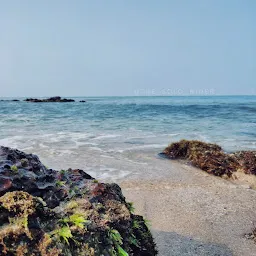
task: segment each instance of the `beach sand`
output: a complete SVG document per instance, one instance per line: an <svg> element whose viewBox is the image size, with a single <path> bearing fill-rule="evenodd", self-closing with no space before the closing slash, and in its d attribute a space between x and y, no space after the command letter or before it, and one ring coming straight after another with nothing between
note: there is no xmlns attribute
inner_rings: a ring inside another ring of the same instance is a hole
<svg viewBox="0 0 256 256"><path fill-rule="evenodd" d="M158 173L162 169L164 173L168 173L165 178L149 178L146 180L130 180L124 181L120 184L124 194L128 200L134 203L136 214L142 214L146 219L150 220L151 228L157 244L160 256L175 255L179 256L188 255L220 255L251 256L256 255L256 244L251 240L245 239L245 234L251 232L256 222L256 191L250 188L246 183L240 184L210 175L196 168L180 163L176 161L155 159L150 167L151 171L156 163ZM144 173L145 177L147 176L145 168Z"/></svg>

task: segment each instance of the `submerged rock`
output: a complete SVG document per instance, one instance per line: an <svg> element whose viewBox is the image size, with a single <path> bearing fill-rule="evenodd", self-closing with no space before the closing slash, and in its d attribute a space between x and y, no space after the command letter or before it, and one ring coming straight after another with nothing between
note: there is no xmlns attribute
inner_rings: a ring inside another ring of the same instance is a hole
<svg viewBox="0 0 256 256"><path fill-rule="evenodd" d="M133 214L133 208L131 204L126 202L120 187L116 184L108 184L100 183L82 170L78 169L71 169L58 171L46 168L35 155L4 147L0 147L0 255L16 255L20 256L37 255L47 256L68 255L118 255L122 256L131 255L157 255L154 241L143 217Z"/></svg>
<svg viewBox="0 0 256 256"><path fill-rule="evenodd" d="M36 103L40 102L38 103L43 102L73 102L76 100L70 99L62 98L58 96L54 97L53 97L45 99L29 98L28 98L23 101L32 102L38 102Z"/></svg>
<svg viewBox="0 0 256 256"><path fill-rule="evenodd" d="M200 141L192 140L182 140L175 143L170 144L162 153L167 157L173 159L187 159L195 166L209 173L213 174L217 176L225 176L231 177L233 173L239 170L247 174L252 174L256 175L256 151L245 151L237 152L233 154L228 154L224 152L221 147L215 144L205 143Z"/></svg>

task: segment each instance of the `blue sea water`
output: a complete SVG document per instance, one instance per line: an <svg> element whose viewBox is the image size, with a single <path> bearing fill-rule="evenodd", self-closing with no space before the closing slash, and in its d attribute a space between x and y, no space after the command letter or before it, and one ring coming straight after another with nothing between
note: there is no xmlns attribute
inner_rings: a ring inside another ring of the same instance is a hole
<svg viewBox="0 0 256 256"><path fill-rule="evenodd" d="M256 150L256 96L222 96L200 97L182 97L85 97L73 98L77 101L73 103L36 103L4 101L0 101L0 145L16 147L27 152L39 154L47 162L53 163L53 159L56 159L56 165L72 159L76 159L76 163L83 158L90 164L96 166L99 154L106 158L127 157L128 153L143 151L151 152L155 155L171 142L181 139L196 139L219 144L227 151L246 150ZM86 100L86 103L80 103L79 100ZM95 160L89 160L88 155Z"/></svg>

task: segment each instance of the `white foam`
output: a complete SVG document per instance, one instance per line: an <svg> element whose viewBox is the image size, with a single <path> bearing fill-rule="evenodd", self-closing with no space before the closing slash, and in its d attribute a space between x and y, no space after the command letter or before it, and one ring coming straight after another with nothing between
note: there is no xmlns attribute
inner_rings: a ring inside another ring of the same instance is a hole
<svg viewBox="0 0 256 256"><path fill-rule="evenodd" d="M101 148L97 147L90 147L88 148L92 150L104 152Z"/></svg>
<svg viewBox="0 0 256 256"><path fill-rule="evenodd" d="M113 152L115 152L122 153L126 151L130 151L140 149L155 149L162 148L166 147L166 144L150 144L148 145L141 145L139 146L137 145L133 147L126 148L113 150Z"/></svg>
<svg viewBox="0 0 256 256"><path fill-rule="evenodd" d="M104 181L116 181L120 179L123 179L132 173L129 171L121 170L114 168L110 168L104 167L106 168L99 168L99 169L95 171L95 169L92 171L90 171L91 175L97 178L99 178Z"/></svg>
<svg viewBox="0 0 256 256"><path fill-rule="evenodd" d="M114 159L114 157L109 155L100 155L101 157Z"/></svg>
<svg viewBox="0 0 256 256"><path fill-rule="evenodd" d="M18 142L22 140L25 137L19 136L11 136L13 137L9 137L1 139L0 140L0 144L1 146L12 147L17 148L19 144Z"/></svg>
<svg viewBox="0 0 256 256"><path fill-rule="evenodd" d="M39 147L47 149L45 148L49 148L50 147L42 143L39 143Z"/></svg>
<svg viewBox="0 0 256 256"><path fill-rule="evenodd" d="M60 154L64 155L68 155L66 154L70 155L74 153L74 151L72 150L67 149L63 150L60 150Z"/></svg>
<svg viewBox="0 0 256 256"><path fill-rule="evenodd" d="M98 146L99 144L98 143L88 142L76 142L76 143L78 147L87 145L94 146Z"/></svg>
<svg viewBox="0 0 256 256"><path fill-rule="evenodd" d="M180 135L180 133L167 133L169 134L164 134L161 136L166 136L175 137Z"/></svg>
<svg viewBox="0 0 256 256"><path fill-rule="evenodd" d="M107 139L114 138L122 136L118 134L118 135L111 134L108 134L104 135L100 135L92 139L95 140Z"/></svg>

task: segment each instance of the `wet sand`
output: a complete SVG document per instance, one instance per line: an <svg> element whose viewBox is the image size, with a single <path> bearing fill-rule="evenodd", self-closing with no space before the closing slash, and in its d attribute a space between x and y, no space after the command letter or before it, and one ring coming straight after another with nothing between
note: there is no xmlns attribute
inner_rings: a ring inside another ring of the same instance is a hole
<svg viewBox="0 0 256 256"><path fill-rule="evenodd" d="M128 200L134 203L136 213L141 214L151 222L151 228L157 244L160 256L175 255L173 256L194 255L215 255L256 256L256 244L251 240L246 239L244 235L250 232L256 222L256 190L251 189L247 184L239 184L222 179L208 174L200 170L175 161L155 159L149 159L152 163L148 165L148 176L147 173L147 168L143 169L145 180L133 179L127 180L120 183L124 194ZM160 173L158 173L158 178L152 176L152 171L157 166L156 172L163 170L164 177L160 178Z"/></svg>

